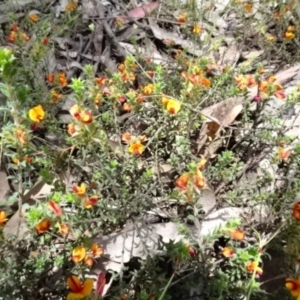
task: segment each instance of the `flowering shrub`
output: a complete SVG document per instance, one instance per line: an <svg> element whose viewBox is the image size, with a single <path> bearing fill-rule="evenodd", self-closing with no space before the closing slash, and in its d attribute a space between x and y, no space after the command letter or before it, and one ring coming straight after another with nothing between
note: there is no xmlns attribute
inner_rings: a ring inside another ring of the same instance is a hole
<svg viewBox="0 0 300 300"><path fill-rule="evenodd" d="M67 3L61 20L54 24L37 13L29 13L22 23L9 24L6 31L8 46L0 48L0 90L5 100L1 107L1 152L10 184L15 191L0 208L1 268L0 282L1 286L0 297L12 299L133 299L187 299L193 289L201 287L198 296L210 299L263 299L263 288L260 283L265 273L264 260L273 241L284 240L286 244L285 257L289 266L285 293L299 298L299 278L295 267L300 251L298 232L300 217L300 202L294 201L299 187L299 144L293 143L293 137L286 135L280 117L269 116L265 109L273 101L282 100L283 111L300 102L299 86L289 95L274 72L266 71L265 65L253 62L236 67L216 62L210 54L216 46L210 43L209 37L203 41L209 45L207 55L191 57L185 49L175 49L171 56L176 68L155 63L151 58L128 56L118 63L115 72L101 72L89 64L83 65L80 74L60 70L48 71L37 79L37 74L42 68L40 63L57 40L62 25L66 22L71 26L78 16L79 2L72 0ZM103 261L109 261L110 254L105 245L95 241L96 237L111 236L137 224L149 225L149 214L157 213L160 223L177 221L185 239L164 241L164 232L160 232L162 238L155 241L156 253L151 255L147 247L152 235L141 236L145 256L135 262L122 261L120 273L104 267ZM238 184L251 166L250 158L258 156L266 149L273 164L278 166L278 179L285 179L293 169L294 181L290 184L277 185L271 193L268 188L273 179L266 171L245 187ZM294 0L264 14L274 19L281 32L282 51L285 59L290 60L289 49L299 42L298 24L286 24L288 12L294 12ZM250 209L250 218L245 220L233 218L204 236L201 231L212 210L228 206ZM241 97L243 106L234 123L223 124L215 113L208 114L203 110L231 97ZM179 13L174 21L186 36L198 41L208 30L194 18L194 10ZM235 1L235 13L247 24L254 9L252 2ZM257 36L269 54L275 52L277 38L262 28ZM257 207L267 207L271 212L272 220L265 223L255 220L254 212ZM216 191L218 202L209 211L201 201L208 192ZM170 40L163 40L166 53L174 43ZM39 185L49 186L48 192L35 192ZM124 19L118 18L115 25L121 28ZM255 87L257 92L249 98L249 90ZM101 261L103 267L100 272L97 265ZM190 227L198 229L195 236ZM176 213L170 211L175 207Z"/></svg>

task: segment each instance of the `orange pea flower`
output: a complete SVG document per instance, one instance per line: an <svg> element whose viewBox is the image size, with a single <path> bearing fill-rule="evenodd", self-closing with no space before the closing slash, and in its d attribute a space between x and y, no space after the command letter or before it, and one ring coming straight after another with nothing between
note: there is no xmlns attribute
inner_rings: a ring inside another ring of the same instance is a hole
<svg viewBox="0 0 300 300"><path fill-rule="evenodd" d="M86 193L86 187L84 183L83 183L79 186L73 186L73 190L76 194L76 195L80 197L84 197Z"/></svg>
<svg viewBox="0 0 300 300"><path fill-rule="evenodd" d="M287 31L287 32L284 33L284 38L287 40L291 40L295 38L295 34L292 32Z"/></svg>
<svg viewBox="0 0 300 300"><path fill-rule="evenodd" d="M8 42L14 43L16 39L17 35L18 34L14 31L11 31L8 37L7 38Z"/></svg>
<svg viewBox="0 0 300 300"><path fill-rule="evenodd" d="M88 112L83 112L80 116L80 121L84 124L88 124L92 123L93 119L92 115L90 111L86 111Z"/></svg>
<svg viewBox="0 0 300 300"><path fill-rule="evenodd" d="M49 208L56 216L61 217L62 215L62 210L61 208L55 201L51 200L48 202L48 206Z"/></svg>
<svg viewBox="0 0 300 300"><path fill-rule="evenodd" d="M197 188L203 188L205 185L205 181L203 176L200 170L197 170L194 176L194 183Z"/></svg>
<svg viewBox="0 0 300 300"><path fill-rule="evenodd" d="M80 120L82 111L80 107L76 104L72 106L69 111L72 116L77 119Z"/></svg>
<svg viewBox="0 0 300 300"><path fill-rule="evenodd" d="M271 42L275 42L276 41L276 37L275 37L272 35L268 35L267 34L266 39Z"/></svg>
<svg viewBox="0 0 300 300"><path fill-rule="evenodd" d="M68 133L72 136L73 136L79 131L79 127L76 125L72 123L70 123L69 125L68 123L67 129Z"/></svg>
<svg viewBox="0 0 300 300"><path fill-rule="evenodd" d="M6 216L6 212L4 211L0 211L0 227L2 225L8 220Z"/></svg>
<svg viewBox="0 0 300 300"><path fill-rule="evenodd" d="M86 249L82 246L78 246L74 248L72 252L72 258L73 262L77 263L81 261L85 258L86 254Z"/></svg>
<svg viewBox="0 0 300 300"><path fill-rule="evenodd" d="M60 84L62 87L67 86L67 81L66 74L62 72L58 74L58 80Z"/></svg>
<svg viewBox="0 0 300 300"><path fill-rule="evenodd" d="M194 25L193 29L193 33L196 34L200 34L203 30L201 26L199 25Z"/></svg>
<svg viewBox="0 0 300 300"><path fill-rule="evenodd" d="M208 161L203 157L200 158L202 159L198 162L197 166L200 171L203 171L206 163Z"/></svg>
<svg viewBox="0 0 300 300"><path fill-rule="evenodd" d="M234 252L232 248L229 246L227 246L223 248L222 253L224 256L224 257L229 258L234 256Z"/></svg>
<svg viewBox="0 0 300 300"><path fill-rule="evenodd" d="M27 42L28 40L29 42L30 37L25 33L23 31L22 36L23 40Z"/></svg>
<svg viewBox="0 0 300 300"><path fill-rule="evenodd" d="M101 86L103 86L105 83L107 79L105 78L107 77L102 76L97 78L96 79L96 83Z"/></svg>
<svg viewBox="0 0 300 300"><path fill-rule="evenodd" d="M278 150L279 158L284 161L286 161L290 155L290 151L282 147L279 147Z"/></svg>
<svg viewBox="0 0 300 300"><path fill-rule="evenodd" d="M252 13L253 9L252 5L249 3L245 3L243 6L245 10L249 13Z"/></svg>
<svg viewBox="0 0 300 300"><path fill-rule="evenodd" d="M88 279L86 280L82 283L78 277L74 275L71 275L67 280L67 284L69 288L72 292L68 293L66 300L72 300L81 299L86 297L90 295L92 291L93 287L93 279Z"/></svg>
<svg viewBox="0 0 300 300"><path fill-rule="evenodd" d="M15 129L15 134L16 132L17 137L21 143L21 144L25 144L29 142L28 141L26 138L26 132L22 129Z"/></svg>
<svg viewBox="0 0 300 300"><path fill-rule="evenodd" d="M61 235L64 236L68 235L70 230L70 226L66 224L62 224L58 223L58 228Z"/></svg>
<svg viewBox="0 0 300 300"><path fill-rule="evenodd" d="M88 199L84 204L85 208L90 208L95 205L98 201L98 197L95 195L89 198Z"/></svg>
<svg viewBox="0 0 300 300"><path fill-rule="evenodd" d="M258 265L258 262L256 261L251 261L253 262L249 262L246 266L246 270L251 273L255 272L256 274L261 275L262 275L263 272L262 267L261 269Z"/></svg>
<svg viewBox="0 0 300 300"><path fill-rule="evenodd" d="M243 231L239 230L233 230L235 231L230 231L229 233L230 237L236 240L240 241L244 239L245 237L245 233Z"/></svg>
<svg viewBox="0 0 300 300"><path fill-rule="evenodd" d="M166 107L167 111L171 114L176 114L180 111L181 107L181 103L175 100L169 100Z"/></svg>
<svg viewBox="0 0 300 300"><path fill-rule="evenodd" d="M129 146L128 151L131 153L137 155L135 156L140 156L143 152L145 150L145 146L139 141L136 141L134 142Z"/></svg>
<svg viewBox="0 0 300 300"><path fill-rule="evenodd" d="M147 84L149 85L146 85L143 89L144 94L146 95L150 95L154 92L155 88L156 87L152 84Z"/></svg>
<svg viewBox="0 0 300 300"><path fill-rule="evenodd" d="M100 246L96 243L93 243L91 247L91 249L93 257L100 257L103 253L103 251L104 253L103 248L99 247Z"/></svg>
<svg viewBox="0 0 300 300"><path fill-rule="evenodd" d="M86 256L84 259L85 264L90 267L92 267L94 263L93 258L90 256Z"/></svg>
<svg viewBox="0 0 300 300"><path fill-rule="evenodd" d="M46 232L50 229L51 223L49 219L44 219L38 223L35 227L36 230L38 234L44 233Z"/></svg>
<svg viewBox="0 0 300 300"><path fill-rule="evenodd" d="M51 98L50 103L53 103L61 99L62 98L62 94L58 93L54 90L51 90Z"/></svg>
<svg viewBox="0 0 300 300"><path fill-rule="evenodd" d="M181 23L185 23L187 21L187 17L185 13L180 13L179 17L177 18L177 22Z"/></svg>
<svg viewBox="0 0 300 300"><path fill-rule="evenodd" d="M30 21L36 23L38 20L39 19L37 15L35 14L30 14L29 17Z"/></svg>
<svg viewBox="0 0 300 300"><path fill-rule="evenodd" d="M124 132L126 133L123 133L121 138L123 142L128 143L131 141L132 137L130 133L128 132Z"/></svg>
<svg viewBox="0 0 300 300"><path fill-rule="evenodd" d="M293 215L296 220L296 221L300 221L300 202L298 202L294 204L293 209Z"/></svg>
<svg viewBox="0 0 300 300"><path fill-rule="evenodd" d="M188 183L190 176L190 174L186 172L187 173L184 173L177 179L175 183L176 185L181 191L187 189Z"/></svg>
<svg viewBox="0 0 300 300"><path fill-rule="evenodd" d="M33 122L38 123L42 122L45 116L45 113L42 106L40 105L38 105L33 108L29 110L29 117Z"/></svg>
<svg viewBox="0 0 300 300"><path fill-rule="evenodd" d="M51 74L47 74L46 77L46 81L50 82L48 83L53 83L54 81L55 76L54 75L53 73L49 73Z"/></svg>
<svg viewBox="0 0 300 300"><path fill-rule="evenodd" d="M286 287L290 292L293 297L297 297L297 300L300 298L300 277L299 275L298 279L294 280L289 278L286 279L285 287L286 285Z"/></svg>

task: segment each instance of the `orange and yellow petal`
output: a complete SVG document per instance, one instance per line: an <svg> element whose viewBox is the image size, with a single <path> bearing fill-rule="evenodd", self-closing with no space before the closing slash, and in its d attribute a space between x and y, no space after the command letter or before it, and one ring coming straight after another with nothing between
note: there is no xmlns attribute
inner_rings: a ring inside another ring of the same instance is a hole
<svg viewBox="0 0 300 300"><path fill-rule="evenodd" d="M68 277L67 282L68 288L74 292L77 293L81 292L83 290L83 286L82 283L78 277L74 275L72 275Z"/></svg>
<svg viewBox="0 0 300 300"><path fill-rule="evenodd" d="M92 123L93 119L93 117L90 111L89 111L82 113L80 116L80 121L84 124L88 124Z"/></svg>
<svg viewBox="0 0 300 300"><path fill-rule="evenodd" d="M197 170L194 176L194 183L197 188L203 188L205 185L205 180L203 176L201 171L199 170Z"/></svg>
<svg viewBox="0 0 300 300"><path fill-rule="evenodd" d="M93 257L98 257L102 255L103 253L104 252L102 247L98 247L100 246L96 243L93 243L91 247L91 249Z"/></svg>
<svg viewBox="0 0 300 300"><path fill-rule="evenodd" d="M245 232L244 232L240 230L234 230L229 232L230 237L236 240L240 241L244 239L245 237Z"/></svg>
<svg viewBox="0 0 300 300"><path fill-rule="evenodd" d="M92 267L94 263L93 258L90 256L86 256L84 260L85 264L90 267Z"/></svg>
<svg viewBox="0 0 300 300"><path fill-rule="evenodd" d="M77 196L82 197L84 197L86 192L86 187L84 183L83 183L79 186L73 186L73 190Z"/></svg>
<svg viewBox="0 0 300 300"><path fill-rule="evenodd" d="M77 119L80 120L82 111L80 107L76 104L72 106L69 111L72 116Z"/></svg>
<svg viewBox="0 0 300 300"><path fill-rule="evenodd" d="M70 226L66 224L62 224L58 223L58 227L59 231L62 236L66 236L69 232L70 230Z"/></svg>
<svg viewBox="0 0 300 300"><path fill-rule="evenodd" d="M94 283L93 279L88 279L84 281L83 286L82 294L86 297L86 296L90 295L91 291L92 293L93 285L93 281Z"/></svg>
<svg viewBox="0 0 300 300"><path fill-rule="evenodd" d="M262 267L261 269L258 265L258 262L256 261L251 261L253 262L249 262L246 266L246 269L247 271L252 273L253 272L258 273L256 274L261 275L263 272Z"/></svg>
<svg viewBox="0 0 300 300"><path fill-rule="evenodd" d="M145 146L139 142L135 142L131 144L128 149L129 152L138 156L142 154L145 149Z"/></svg>
<svg viewBox="0 0 300 300"><path fill-rule="evenodd" d="M181 190L183 190L187 189L189 178L190 180L190 174L186 172L187 173L184 173L177 179L175 183L177 187Z"/></svg>
<svg viewBox="0 0 300 300"><path fill-rule="evenodd" d="M6 214L6 212L4 211L0 211L0 225L2 225L8 220Z"/></svg>
<svg viewBox="0 0 300 300"><path fill-rule="evenodd" d="M98 196L95 195L87 199L84 204L85 208L90 208L95 205L98 201L99 200Z"/></svg>
<svg viewBox="0 0 300 300"><path fill-rule="evenodd" d="M77 263L81 261L85 258L86 254L86 250L85 247L81 246L78 246L74 248L72 252L72 258L73 262Z"/></svg>
<svg viewBox="0 0 300 300"><path fill-rule="evenodd" d="M290 290L291 295L294 297L299 297L300 295L300 275L297 280L295 280L288 278L286 280L286 285L285 283L286 288Z"/></svg>
<svg viewBox="0 0 300 300"><path fill-rule="evenodd" d="M233 247L227 246L223 248L222 253L224 256L224 257L229 258L234 256L234 252L232 248Z"/></svg>
<svg viewBox="0 0 300 300"><path fill-rule="evenodd" d="M37 224L36 224L35 228L37 232L38 233L40 234L45 232L49 230L51 225L51 223L49 219L44 219L41 221Z"/></svg>

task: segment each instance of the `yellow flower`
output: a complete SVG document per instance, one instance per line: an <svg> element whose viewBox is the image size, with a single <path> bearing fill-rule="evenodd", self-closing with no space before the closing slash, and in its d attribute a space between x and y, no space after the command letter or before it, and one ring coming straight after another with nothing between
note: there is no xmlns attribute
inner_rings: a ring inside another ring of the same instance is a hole
<svg viewBox="0 0 300 300"><path fill-rule="evenodd" d="M86 249L82 246L78 246L74 248L72 252L72 258L73 262L75 262L76 263L81 261L85 258L86 254Z"/></svg>
<svg viewBox="0 0 300 300"><path fill-rule="evenodd" d="M251 273L255 272L256 274L261 275L263 272L262 268L261 268L258 266L258 262L256 261L251 261L253 262L249 262L246 266L246 270Z"/></svg>
<svg viewBox="0 0 300 300"><path fill-rule="evenodd" d="M29 117L32 121L36 123L41 123L39 122L43 121L44 117L45 117L45 113L42 106L40 105L38 105L33 108L29 110Z"/></svg>
<svg viewBox="0 0 300 300"><path fill-rule="evenodd" d="M197 170L194 176L194 183L197 188L203 188L205 185L205 181L201 171L199 170Z"/></svg>
<svg viewBox="0 0 300 300"><path fill-rule="evenodd" d="M8 219L6 217L6 212L4 211L0 211L0 226L4 224Z"/></svg>
<svg viewBox="0 0 300 300"><path fill-rule="evenodd" d="M291 40L295 38L295 34L292 32L287 31L286 33L285 31L284 38L287 40Z"/></svg>
<svg viewBox="0 0 300 300"><path fill-rule="evenodd" d="M93 243L91 247L91 249L93 257L98 257L102 255L104 251L103 252L103 248L99 247L99 245L97 243Z"/></svg>
<svg viewBox="0 0 300 300"><path fill-rule="evenodd" d="M71 275L67 280L67 284L69 288L72 292L71 292L68 294L66 299L68 300L79 299L85 298L85 297L90 295L92 291L93 287L93 279L88 279L86 280L82 283L78 277L74 275Z"/></svg>
<svg viewBox="0 0 300 300"><path fill-rule="evenodd" d="M84 183L83 183L79 186L73 186L73 191L75 192L77 196L81 197L85 196L86 191L86 187Z"/></svg>
<svg viewBox="0 0 300 300"><path fill-rule="evenodd" d="M29 17L30 21L34 22L35 24L37 22L39 18L38 17L36 14L30 14Z"/></svg>
<svg viewBox="0 0 300 300"><path fill-rule="evenodd" d="M80 116L80 121L84 124L88 124L92 123L93 119L92 115L90 111L85 111L87 112L83 112Z"/></svg>
<svg viewBox="0 0 300 300"><path fill-rule="evenodd" d="M171 114L176 114L180 111L181 107L181 103L175 100L169 100L166 107L167 111Z"/></svg>
<svg viewBox="0 0 300 300"><path fill-rule="evenodd" d="M223 248L222 253L224 256L224 257L229 258L234 256L234 254L233 249L229 246L227 246Z"/></svg>
<svg viewBox="0 0 300 300"><path fill-rule="evenodd" d="M143 89L144 94L146 95L150 95L154 92L155 88L156 87L152 84L147 84L149 85L146 85Z"/></svg>
<svg viewBox="0 0 300 300"><path fill-rule="evenodd" d="M286 280L286 287L290 292L293 297L297 297L297 300L300 299L300 275L297 280L295 280L288 278Z"/></svg>
<svg viewBox="0 0 300 300"><path fill-rule="evenodd" d="M135 142L130 145L128 150L129 152L138 156L142 154L145 149L145 146L139 141L137 141Z"/></svg>
<svg viewBox="0 0 300 300"><path fill-rule="evenodd" d="M195 25L193 28L193 33L196 34L200 34L202 31L202 27L199 25Z"/></svg>
<svg viewBox="0 0 300 300"><path fill-rule="evenodd" d="M207 163L207 160L202 156L200 161L198 162L197 166L200 171L203 171L206 163Z"/></svg>

